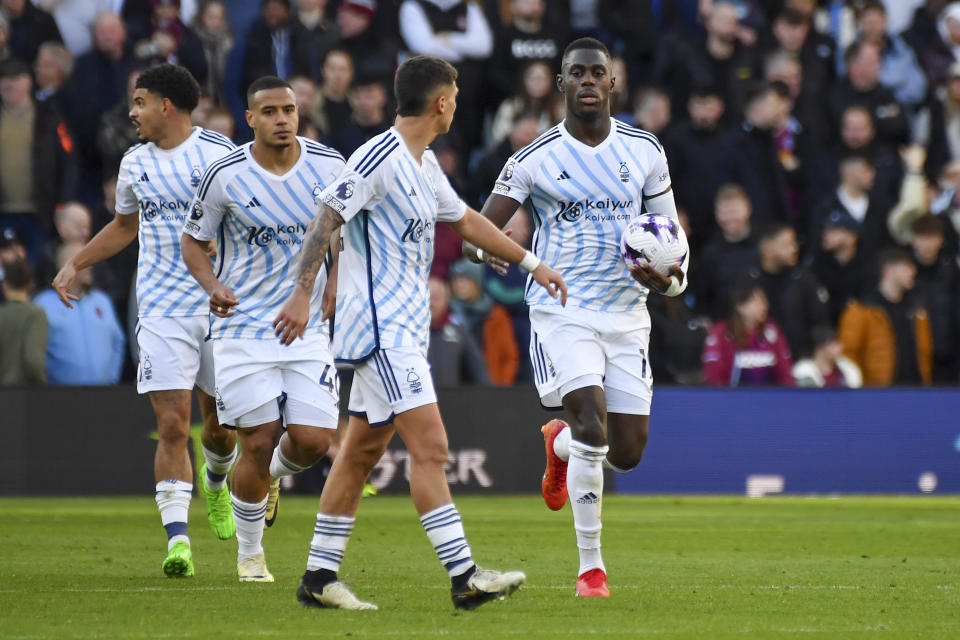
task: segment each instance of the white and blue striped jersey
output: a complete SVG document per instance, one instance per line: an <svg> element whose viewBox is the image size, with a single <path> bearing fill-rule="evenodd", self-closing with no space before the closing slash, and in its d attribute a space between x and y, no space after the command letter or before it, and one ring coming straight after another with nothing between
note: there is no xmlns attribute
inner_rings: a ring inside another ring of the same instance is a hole
<svg viewBox="0 0 960 640"><path fill-rule="evenodd" d="M410 347L420 349L426 357L429 335L430 311L427 281L434 254L435 225L439 221L456 222L465 215L467 207L454 190L440 167L433 151L426 149L419 163L413 158L399 132L393 128L367 142L351 155L342 174L321 196L322 202L339 213L346 223L341 232L342 250L340 257L333 349L338 361L358 362L367 359L379 349Z"/></svg>
<svg viewBox="0 0 960 640"><path fill-rule="evenodd" d="M298 136L301 157L285 175L275 175L258 164L251 154L251 142L209 166L203 177L183 232L201 241L217 238L219 250L213 270L220 281L233 291L238 301L233 317L225 318L211 316L211 338L232 338L275 339L272 323L293 289L298 256L308 225L315 215L319 195L340 173L344 165L344 158L333 149ZM326 269L318 275L311 298L311 316L306 331L328 333L327 323L321 322L320 301L326 280Z"/></svg>
<svg viewBox="0 0 960 640"><path fill-rule="evenodd" d="M631 277L620 252L620 237L632 218L642 213L643 198L658 195L672 186L664 150L654 135L611 118L610 135L597 146L591 147L577 140L567 131L564 121L546 132L529 145L517 151L507 162L492 191L523 203L529 197L532 203L536 229L533 238L533 252L544 262L560 272L568 286L568 304L591 309L621 311L645 307L647 290ZM525 300L529 306L561 304L528 277Z"/></svg>
<svg viewBox="0 0 960 640"><path fill-rule="evenodd" d="M182 228L203 173L210 164L237 148L232 141L218 133L195 127L191 135L177 148L165 150L151 142L135 145L128 150L122 160L117 180L116 195L116 212L123 215L139 214L139 253L136 290L139 317L163 317L207 315L209 311L207 295L189 272L181 256L180 239Z"/></svg>

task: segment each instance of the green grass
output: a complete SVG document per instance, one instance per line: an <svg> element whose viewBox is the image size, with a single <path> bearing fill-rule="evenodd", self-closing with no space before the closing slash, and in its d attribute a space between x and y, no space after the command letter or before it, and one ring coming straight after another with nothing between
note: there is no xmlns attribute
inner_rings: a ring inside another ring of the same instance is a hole
<svg viewBox="0 0 960 640"><path fill-rule="evenodd" d="M295 586L304 568L316 503L314 499L283 497L278 523L265 534L266 559L278 582L271 585L241 585L235 580L235 541L216 541L206 523L202 499L193 501L191 529L197 577L171 581L160 574L166 540L152 498L0 499L0 639L151 638L486 638L633 638L638 636L767 638L802 635L833 638L863 636L960 638L960 498L656 498L608 497L604 512L604 547L612 594L609 600L577 600L572 596L577 557L569 511L550 513L536 497L458 499L476 559L487 566L525 570L529 583L513 598L461 614L451 607L447 579L422 532L409 499L385 497L364 500L341 575L361 597L379 603L380 612L348 612L300 609L294 599Z"/></svg>

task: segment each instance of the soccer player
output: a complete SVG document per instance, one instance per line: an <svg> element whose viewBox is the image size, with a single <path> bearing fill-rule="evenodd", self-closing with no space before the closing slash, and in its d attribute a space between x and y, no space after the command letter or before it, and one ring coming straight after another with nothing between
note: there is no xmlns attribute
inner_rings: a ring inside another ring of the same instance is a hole
<svg viewBox="0 0 960 640"><path fill-rule="evenodd" d="M136 288L139 321L136 333L139 347L138 393L149 395L157 419L159 436L154 464L156 500L168 539L168 554L161 565L166 576L194 576L194 568L187 525L194 476L187 445L190 434L191 391L195 385L203 417L202 444L205 464L201 474L211 528L221 540L234 536L234 522L225 478L235 458L236 436L218 423L214 397L212 350L206 339L209 315L204 292L191 278L180 256L179 233L204 168L236 147L229 139L191 124L190 115L199 101L200 87L185 68L164 63L144 71L137 80L130 117L142 142L130 148L122 159L116 187L116 216L76 256L65 264L52 283L64 305L71 308L76 295L69 291L79 271L114 255L139 236L139 256ZM204 249L213 254L214 244Z"/></svg>
<svg viewBox="0 0 960 640"><path fill-rule="evenodd" d="M611 118L609 96L615 82L610 72L610 54L601 42L583 37L566 47L556 84L565 98L566 119L509 158L483 209L483 215L501 227L529 197L538 223L533 242L534 253L556 266L570 286L570 304L563 308L536 288L526 288L532 328L530 351L538 392L545 407L565 409L568 423L555 419L543 427L548 462L541 490L550 509L561 509L573 491L572 509L580 559L576 595L608 597L607 577L600 550L603 466L624 473L639 464L648 437L652 378L648 350L651 322L644 303L649 289L674 297L685 289L688 258L670 274L661 274L646 265L628 270L620 255L619 240L630 219L644 211L677 217L666 158L657 137ZM499 267L503 264L480 253L473 254Z"/></svg>
<svg viewBox="0 0 960 640"><path fill-rule="evenodd" d="M238 576L241 582L273 582L265 562L262 543L271 481L311 466L327 451L338 424L338 381L329 342L329 329L319 310L327 274L316 279L304 298L309 310L303 340L288 346L277 343L271 323L293 288L293 264L322 191L340 173L345 161L337 151L297 136L298 120L296 97L289 83L277 77L267 76L254 81L248 89L246 119L254 133L254 140L209 166L203 176L181 238L184 259L191 273L209 295L218 412L222 422L237 427L241 452L232 477L232 497L238 540ZM203 248L216 237L221 249L215 271ZM274 448L282 416L288 429Z"/></svg>
<svg viewBox="0 0 960 640"><path fill-rule="evenodd" d="M468 610L513 592L525 581L524 573L486 570L476 567L446 481L447 441L426 356L430 319L428 280L437 221L448 222L457 233L493 253L532 272L532 279L549 290L549 295L566 297L566 286L558 274L504 235L457 196L427 145L438 135L448 131L456 108L456 71L449 63L432 56L414 56L399 66L395 79L397 114L395 126L361 146L350 158L342 175L321 194L321 206L302 246L295 290L274 323L284 345L302 335L310 317L308 300L334 231L345 224L340 258L334 336L337 358L355 364L346 435L323 490L305 573L296 594L303 606L376 609L374 604L359 602L337 578L364 482L396 430L410 453L410 492L427 535L451 580L453 605Z"/></svg>

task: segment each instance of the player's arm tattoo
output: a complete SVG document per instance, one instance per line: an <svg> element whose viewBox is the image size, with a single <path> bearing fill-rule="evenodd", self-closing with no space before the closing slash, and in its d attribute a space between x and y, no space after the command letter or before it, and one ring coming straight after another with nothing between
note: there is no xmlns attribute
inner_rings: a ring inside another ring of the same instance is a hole
<svg viewBox="0 0 960 640"><path fill-rule="evenodd" d="M300 261L296 280L296 284L308 292L312 292L317 274L324 262L332 234L344 223L343 219L336 211L324 204L320 214L312 220L307 229L300 254Z"/></svg>

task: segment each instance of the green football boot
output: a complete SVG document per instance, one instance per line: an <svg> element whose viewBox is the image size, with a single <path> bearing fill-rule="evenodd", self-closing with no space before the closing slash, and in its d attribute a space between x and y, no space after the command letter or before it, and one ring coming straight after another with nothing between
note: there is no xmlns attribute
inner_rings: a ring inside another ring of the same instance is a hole
<svg viewBox="0 0 960 640"><path fill-rule="evenodd" d="M168 552L168 554L162 564L163 571L169 578L194 577L194 567L191 548L186 542L176 542Z"/></svg>
<svg viewBox="0 0 960 640"><path fill-rule="evenodd" d="M203 489L206 500L209 524L217 537L223 541L234 537L236 529L230 493L226 483L220 490L212 490L207 487L207 480L206 465L204 464L200 471Z"/></svg>

